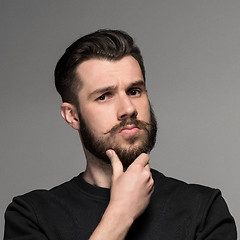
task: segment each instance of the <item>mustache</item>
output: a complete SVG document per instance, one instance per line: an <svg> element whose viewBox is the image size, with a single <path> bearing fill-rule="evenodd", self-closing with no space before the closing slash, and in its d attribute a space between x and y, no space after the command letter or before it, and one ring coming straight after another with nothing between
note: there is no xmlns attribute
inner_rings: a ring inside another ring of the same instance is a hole
<svg viewBox="0 0 240 240"><path fill-rule="evenodd" d="M145 131L149 131L148 128L149 126L153 126L153 124L151 123L147 123L147 122L135 119L129 119L127 118L123 120L118 124L117 124L108 131L103 134L114 134L118 132L123 128L128 125L135 125L137 128L147 130Z"/></svg>

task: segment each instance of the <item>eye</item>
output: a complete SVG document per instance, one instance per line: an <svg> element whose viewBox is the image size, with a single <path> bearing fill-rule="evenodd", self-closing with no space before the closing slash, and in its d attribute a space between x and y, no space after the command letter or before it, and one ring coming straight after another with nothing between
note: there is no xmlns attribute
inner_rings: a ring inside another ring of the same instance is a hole
<svg viewBox="0 0 240 240"><path fill-rule="evenodd" d="M142 91L141 89L130 89L128 92L129 95L134 96L140 96Z"/></svg>
<svg viewBox="0 0 240 240"><path fill-rule="evenodd" d="M103 94L96 99L98 102L102 102L106 101L111 97L111 93L105 93Z"/></svg>

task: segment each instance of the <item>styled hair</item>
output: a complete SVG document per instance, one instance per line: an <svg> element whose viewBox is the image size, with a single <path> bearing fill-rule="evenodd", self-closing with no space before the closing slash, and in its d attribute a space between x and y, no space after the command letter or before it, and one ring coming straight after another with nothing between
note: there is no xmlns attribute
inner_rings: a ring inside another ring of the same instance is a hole
<svg viewBox="0 0 240 240"><path fill-rule="evenodd" d="M98 59L105 59L110 61L119 60L126 56L131 56L135 58L138 62L141 69L144 80L145 82L145 72L143 60L140 50L135 44L133 39L126 32L118 30L111 30L103 29L89 34L82 37L77 40L72 44L68 47L63 55L59 60L56 66L54 74L55 76L55 85L58 92L61 96L63 102L68 102L76 106L78 102L77 92L81 89L81 80L76 75L76 70L78 65L87 60L95 58Z"/></svg>

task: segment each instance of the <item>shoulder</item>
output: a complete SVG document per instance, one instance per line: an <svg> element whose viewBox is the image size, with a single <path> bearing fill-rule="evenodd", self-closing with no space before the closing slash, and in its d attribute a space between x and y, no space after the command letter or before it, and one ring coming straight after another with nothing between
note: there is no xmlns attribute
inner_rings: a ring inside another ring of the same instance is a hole
<svg viewBox="0 0 240 240"><path fill-rule="evenodd" d="M65 197L69 196L69 192L70 190L73 186L73 180L70 180L49 190L45 189L37 189L21 195L15 196L12 201L9 205L6 212L14 210L15 211L19 210L21 211L25 209L30 211L30 210L34 211L34 209L38 208L38 207L42 209L48 207L50 203L51 204L62 199Z"/></svg>
<svg viewBox="0 0 240 240"><path fill-rule="evenodd" d="M156 184L156 190L154 194L155 201L158 201L158 199L162 199L165 203L166 208L174 209L172 210L177 211L180 209L183 209L187 212L195 216L195 219L199 219L199 222L205 223L206 219L212 219L209 221L214 221L222 219L227 222L234 222L227 205L224 199L220 190L206 186L198 184L190 184L180 180L165 176L161 173L153 169L153 176Z"/></svg>
<svg viewBox="0 0 240 240"><path fill-rule="evenodd" d="M72 180L53 188L49 190L41 189L32 191L25 194L14 197L12 201L7 208L5 214L5 233L6 239L11 239L15 236L20 236L31 239L46 239L46 236L50 236L54 230L55 226L57 226L62 223L62 220L67 218L70 219L71 215L72 209L69 208L71 200L75 194L75 190L76 191L74 182ZM73 232L70 229L69 232ZM55 237L52 238L56 239Z"/></svg>
<svg viewBox="0 0 240 240"><path fill-rule="evenodd" d="M152 170L152 174L155 182L155 189L153 195L153 204L159 206L159 202L162 202L162 212L166 213L166 216L172 216L173 220L177 215L179 222L182 215L182 222L186 221L193 226L192 228L197 230L200 238L204 240L206 236L213 236L214 239L236 239L236 228L234 220L229 211L227 204L223 198L220 190L197 184L190 184L180 180L165 176L161 173L155 170Z"/></svg>
<svg viewBox="0 0 240 240"><path fill-rule="evenodd" d="M180 180L170 177L168 177L159 172L155 170L152 170L153 177L155 182L156 194L160 194L173 201L181 202L184 204L191 204L196 206L196 204L202 204L206 206L206 204L214 201L214 199L221 197L221 191L218 189L213 188L206 186L205 186L198 184L190 184Z"/></svg>
<svg viewBox="0 0 240 240"><path fill-rule="evenodd" d="M157 186L164 187L172 189L170 190L176 189L179 191L189 191L193 193L198 193L203 195L207 195L211 194L216 191L219 192L219 190L214 188L198 184L191 184L178 179L166 176L160 172L154 169L151 169L153 177L154 180Z"/></svg>

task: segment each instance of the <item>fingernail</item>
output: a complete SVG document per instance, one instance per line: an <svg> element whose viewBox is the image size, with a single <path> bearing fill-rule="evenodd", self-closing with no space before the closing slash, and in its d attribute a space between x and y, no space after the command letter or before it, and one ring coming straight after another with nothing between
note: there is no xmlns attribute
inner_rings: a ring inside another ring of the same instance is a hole
<svg viewBox="0 0 240 240"><path fill-rule="evenodd" d="M112 151L111 150L107 150L106 153L106 154L109 158L112 157Z"/></svg>

